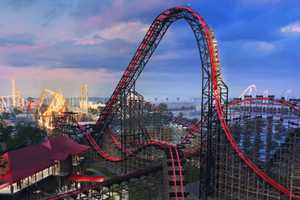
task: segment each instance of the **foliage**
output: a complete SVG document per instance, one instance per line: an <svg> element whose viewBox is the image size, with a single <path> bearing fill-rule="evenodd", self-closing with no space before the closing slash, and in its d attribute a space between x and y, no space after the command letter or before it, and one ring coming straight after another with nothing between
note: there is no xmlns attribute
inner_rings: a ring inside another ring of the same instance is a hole
<svg viewBox="0 0 300 200"><path fill-rule="evenodd" d="M168 111L168 107L166 103L160 103L159 106L159 110L162 112Z"/></svg>
<svg viewBox="0 0 300 200"><path fill-rule="evenodd" d="M0 124L0 142L6 144L6 148L2 149L1 148L1 152L6 151L8 151L23 147L28 145L40 143L45 137L47 133L36 126L31 124L18 124L15 126L5 126L4 124Z"/></svg>

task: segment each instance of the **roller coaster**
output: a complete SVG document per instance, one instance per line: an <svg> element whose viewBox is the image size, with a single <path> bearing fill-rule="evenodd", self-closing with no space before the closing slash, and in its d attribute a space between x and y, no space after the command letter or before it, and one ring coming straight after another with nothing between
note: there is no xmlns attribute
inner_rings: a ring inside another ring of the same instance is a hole
<svg viewBox="0 0 300 200"><path fill-rule="evenodd" d="M300 116L300 109L297 105L285 100L277 100L265 97L228 101L228 88L222 79L216 41L213 33L201 16L189 7L182 7L178 6L164 11L156 17L139 46L112 94L93 129L81 126L74 120L74 124L95 152L95 158L113 168L117 168L117 175L99 182L82 184L78 187L62 191L53 196L49 195L44 199L105 199L103 195L104 190L116 184L129 183L134 179L139 179L146 176L151 177L156 173L160 173L162 192L158 192L159 196L155 199L173 199L178 200L191 199L187 190L185 175L190 172L184 169L192 162L198 170L197 177L198 199L271 199L300 199L300 177L296 174L300 168L299 158L295 155L299 148L299 134L291 133L273 154L272 164L267 169L251 159L240 146L230 127L230 110L238 107L247 112L246 106L252 109L250 111L265 112L261 107L279 105L288 112L296 116ZM171 116L148 105L136 90L136 85L140 75L171 24L179 20L185 20L192 30L198 47L201 63L201 79L202 83L201 100L201 116L197 123ZM161 139L167 134L174 134L166 129L166 125L175 124L183 128L185 133L180 140L175 142L168 139ZM154 123L156 114L161 118Z"/></svg>

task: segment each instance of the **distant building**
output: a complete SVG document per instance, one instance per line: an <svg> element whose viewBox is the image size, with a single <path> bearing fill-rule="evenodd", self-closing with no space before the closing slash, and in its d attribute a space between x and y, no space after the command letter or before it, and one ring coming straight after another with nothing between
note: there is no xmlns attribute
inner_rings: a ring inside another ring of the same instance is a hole
<svg viewBox="0 0 300 200"><path fill-rule="evenodd" d="M77 172L80 159L79 160L79 155L84 153L90 150L90 147L83 145L77 143L67 136L61 135L54 138L49 139L41 144L33 145L27 147L4 153L0 158L0 199L19 199L31 192L31 190L35 189L39 182L52 176L64 177Z"/></svg>

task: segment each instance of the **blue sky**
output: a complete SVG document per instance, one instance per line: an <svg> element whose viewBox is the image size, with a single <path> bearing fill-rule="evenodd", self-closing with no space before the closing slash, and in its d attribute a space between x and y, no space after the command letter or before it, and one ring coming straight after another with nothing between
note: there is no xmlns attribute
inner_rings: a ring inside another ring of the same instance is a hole
<svg viewBox="0 0 300 200"><path fill-rule="evenodd" d="M85 83L89 84L89 96L109 96L134 53L136 48L143 37L152 20L163 10L176 5L190 5L202 15L215 32L219 45L223 76L230 89L230 96L238 96L248 85L256 84L259 94L266 90L277 95L300 96L299 88L300 82L300 53L299 49L300 39L300 3L296 0L198 0L192 1L170 0L151 0L147 1L131 0L88 0L84 1L80 0L2 0L0 6L0 95L8 95L10 91L10 79L15 78L19 89L24 96L39 96L43 88L62 89L67 96L79 96L79 85ZM146 97L173 98L179 97L184 98L199 97L201 86L199 60L193 34L185 22L176 22L169 30L141 76L137 86Z"/></svg>

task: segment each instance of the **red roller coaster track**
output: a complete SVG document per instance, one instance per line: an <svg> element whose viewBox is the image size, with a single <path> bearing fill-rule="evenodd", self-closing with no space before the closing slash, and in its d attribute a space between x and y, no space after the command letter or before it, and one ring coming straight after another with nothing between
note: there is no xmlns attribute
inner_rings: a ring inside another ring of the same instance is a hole
<svg viewBox="0 0 300 200"><path fill-rule="evenodd" d="M263 102L265 101L275 103L286 106L290 108L294 111L295 114L300 115L300 107L298 105L294 104L289 101L281 99L276 99L268 97L259 97L255 98L247 98L239 100L234 100L230 102L229 102L228 106L233 106L238 105L244 103L254 103L254 104L258 102ZM271 103L257 103L260 105L268 105Z"/></svg>
<svg viewBox="0 0 300 200"><path fill-rule="evenodd" d="M169 20L169 18L186 13L193 17L192 18L193 22L198 24L201 28L201 32L206 43L210 55L209 58L211 65L211 78L213 89L213 96L218 117L226 137L232 148L238 157L259 177L264 181L287 197L300 200L300 196L295 194L287 188L269 176L252 161L241 149L235 140L229 128L224 115L221 103L221 96L218 81L218 72L217 64L213 56L214 54L214 47L209 28L205 21L199 14L188 7L179 7L181 6L169 9L161 13L154 21L146 34L145 38L138 48L134 57L127 68L113 93L104 110L97 122L97 126L101 125L112 113L114 105L116 104L122 92L132 79L139 68L138 62L142 62L145 57L143 57L143 51L150 42L155 39L154 33L159 28L155 26L156 22L161 22ZM123 160L119 157L113 156L110 155L99 147L96 141L91 134L87 133L84 135L96 152L105 159L112 161L118 161ZM168 145L157 141L148 141L142 148L153 145L161 148L172 148ZM135 150L129 156L137 153L140 149ZM176 149L176 160L180 161ZM182 174L180 174L180 184L182 184ZM175 21L184 17L178 17ZM178 199L177 195L175 199Z"/></svg>
<svg viewBox="0 0 300 200"><path fill-rule="evenodd" d="M287 189L287 188L276 181L269 176L261 169L242 151L237 143L234 138L225 120L222 108L221 103L217 80L216 81L217 67L215 61L212 55L214 50L212 38L211 39L209 29L203 18L190 8L186 7L176 7L177 12L184 11L190 12L198 21L204 31L204 36L208 45L208 49L210 54L210 59L212 70L212 78L214 94L214 98L216 106L217 113L223 129L225 133L226 137L234 151L236 152L240 159L244 161L249 168L262 179L273 187L287 196L296 199L300 199L300 197ZM104 114L100 116L99 121L104 120L105 115L109 115L112 110L113 106L116 102L122 90L129 78L128 73L132 70L137 70L133 68L135 67L129 65L128 68L123 75L110 100L107 104ZM95 140L89 135L87 138L94 148L98 152L100 149ZM160 15L156 20L163 20L172 14L167 10ZM153 29L149 29L146 36L151 37ZM139 48L147 45L142 43ZM106 153L99 152L103 153L107 157ZM137 57L140 55L137 53Z"/></svg>

